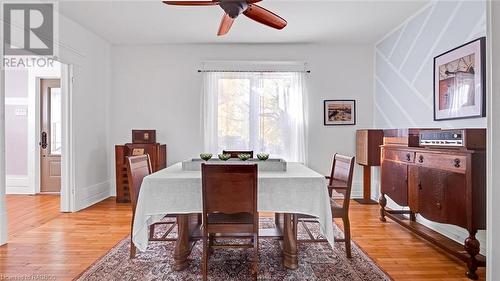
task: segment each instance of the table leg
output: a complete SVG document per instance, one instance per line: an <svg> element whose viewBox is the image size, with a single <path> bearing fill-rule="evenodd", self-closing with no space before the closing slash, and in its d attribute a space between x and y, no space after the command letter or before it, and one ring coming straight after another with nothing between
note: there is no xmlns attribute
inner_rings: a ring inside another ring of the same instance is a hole
<svg viewBox="0 0 500 281"><path fill-rule="evenodd" d="M297 240L297 220L298 218L296 214L285 213L283 221L284 225L283 230L283 263L286 268L291 269L298 269Z"/></svg>
<svg viewBox="0 0 500 281"><path fill-rule="evenodd" d="M180 215L177 215L178 232L178 236L176 241L174 253L174 270L179 271L183 270L188 267L188 263L187 259L191 252L194 243L191 237L196 227L199 227L200 223L198 220L198 214L195 218L192 214L184 214Z"/></svg>

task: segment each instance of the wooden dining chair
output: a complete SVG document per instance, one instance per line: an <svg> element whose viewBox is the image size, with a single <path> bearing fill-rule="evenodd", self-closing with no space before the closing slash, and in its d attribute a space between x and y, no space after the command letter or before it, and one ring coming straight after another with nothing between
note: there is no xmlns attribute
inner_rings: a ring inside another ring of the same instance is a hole
<svg viewBox="0 0 500 281"><path fill-rule="evenodd" d="M253 248L253 258L251 272L255 281L258 273L258 223L259 217L257 209L257 164L229 164L223 165L202 163L202 203L203 207L202 220L202 235L203 245L202 268L203 280L207 280L208 264L208 258L213 249L222 248ZM250 243L244 244L223 244L215 243L215 236L222 238L250 238Z"/></svg>
<svg viewBox="0 0 500 281"><path fill-rule="evenodd" d="M133 228L134 220L138 197L140 192L140 190L144 177L150 174L152 170L150 158L148 154L138 156L129 156L126 161L127 167L128 180L130 187L130 193L132 208L131 237L130 258L134 258L136 253L136 248L132 240L133 236ZM149 241L175 241L177 238L168 238L168 236L172 231L176 225L176 221L163 221L151 225L149 233ZM160 237L155 237L155 227L160 225L167 225L167 231ZM164 217L175 218L175 215L167 215Z"/></svg>
<svg viewBox="0 0 500 281"><path fill-rule="evenodd" d="M340 242L345 242L346 254L347 258L351 258L351 236L349 216L349 208L353 176L355 157L346 156L338 154L334 154L330 176L324 177L329 180L327 186L329 194L332 213L332 218L342 218L344 229L344 238L335 238L335 241ZM298 242L326 242L326 239L318 239L313 236L311 231L307 226L306 222L318 222L311 216L303 215L299 215L298 223L299 221L305 229L310 239L303 239ZM342 204L337 203L333 197L333 191L342 196L341 200Z"/></svg>
<svg viewBox="0 0 500 281"><path fill-rule="evenodd" d="M240 151L223 150L223 154L229 154L231 155L230 158L238 158L238 154L250 154L250 158L253 158L253 150L245 151L244 150Z"/></svg>
<svg viewBox="0 0 500 281"><path fill-rule="evenodd" d="M351 236L349 216L349 208L351 193L353 177L355 157L346 156L335 153L330 176L326 177L329 180L328 187L333 218L342 218L344 229L344 239L334 239L339 242L345 242L346 254L347 258L351 258ZM338 204L332 196L333 191L342 196L342 203Z"/></svg>

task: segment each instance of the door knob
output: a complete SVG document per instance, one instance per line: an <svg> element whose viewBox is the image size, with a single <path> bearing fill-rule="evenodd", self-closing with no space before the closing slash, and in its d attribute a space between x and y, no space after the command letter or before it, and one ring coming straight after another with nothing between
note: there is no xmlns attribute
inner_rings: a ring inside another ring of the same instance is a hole
<svg viewBox="0 0 500 281"><path fill-rule="evenodd" d="M42 132L41 135L41 142L38 144L43 148L41 149L46 149L47 147L47 134L46 132Z"/></svg>

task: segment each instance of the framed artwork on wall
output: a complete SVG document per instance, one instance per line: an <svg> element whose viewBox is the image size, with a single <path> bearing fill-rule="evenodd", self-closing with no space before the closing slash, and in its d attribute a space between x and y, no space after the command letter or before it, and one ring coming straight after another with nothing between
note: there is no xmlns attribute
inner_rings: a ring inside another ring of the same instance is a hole
<svg viewBox="0 0 500 281"><path fill-rule="evenodd" d="M485 37L482 37L440 55L434 58L434 121L469 118L486 117L486 75L485 46Z"/></svg>
<svg viewBox="0 0 500 281"><path fill-rule="evenodd" d="M356 125L356 117L355 100L324 100L324 126L337 125Z"/></svg>

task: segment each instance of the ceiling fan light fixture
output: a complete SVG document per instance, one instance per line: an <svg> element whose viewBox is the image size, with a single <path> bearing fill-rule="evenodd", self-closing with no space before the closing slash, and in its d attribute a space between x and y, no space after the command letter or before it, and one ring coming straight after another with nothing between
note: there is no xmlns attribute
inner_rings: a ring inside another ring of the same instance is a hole
<svg viewBox="0 0 500 281"><path fill-rule="evenodd" d="M225 12L219 27L218 36L224 35L228 33L235 19L241 14L242 14L255 21L273 28L281 30L287 25L287 21L276 14L260 6L253 4L263 0L222 0L202 1L196 0L194 1L164 1L162 2L168 5L185 6L204 6L219 5Z"/></svg>

